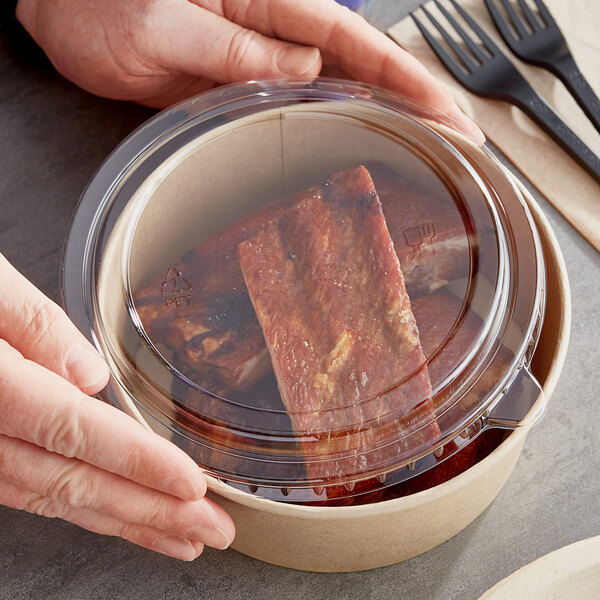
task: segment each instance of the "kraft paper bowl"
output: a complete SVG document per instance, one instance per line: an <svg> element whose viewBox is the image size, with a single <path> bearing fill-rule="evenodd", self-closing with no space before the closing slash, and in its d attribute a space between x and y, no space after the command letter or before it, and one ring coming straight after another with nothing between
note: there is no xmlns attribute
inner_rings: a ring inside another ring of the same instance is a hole
<svg viewBox="0 0 600 600"><path fill-rule="evenodd" d="M330 81L322 83L280 84L301 110L314 92L330 94L329 104L313 103L314 121L287 119L286 128L290 143L281 146L282 133L278 107L263 113L255 109L277 98L278 83L270 83L271 96L255 83L248 84L254 99L249 103L244 86L232 86L210 95L201 95L156 116L126 140L110 156L86 189L75 215L63 259L63 303L70 317L103 351L114 374L105 398L160 434L179 443L171 414L172 371L163 369L158 386L149 391L143 387L144 361L157 359L140 340L128 292L153 273L155 256L178 256L264 200L262 191L284 176L292 187L319 180L326 174L368 160L384 160L391 154L398 163L396 138L387 135L398 114L388 108L365 130L345 126L349 103L358 116L372 115L372 94L389 95L355 83ZM329 572L363 570L396 563L429 550L464 529L494 500L514 467L526 438L526 430L539 420L558 379L568 344L571 311L567 273L554 235L538 206L525 190L521 189L538 229L546 272L545 282L536 270L535 297L547 300L543 328L529 369L543 390L536 389L528 400L529 413L511 419L515 430L488 456L452 480L414 495L371 504L338 507L276 502L209 476L209 492L233 517L238 532L232 548L267 562L298 569ZM420 135L428 139L429 124L458 145L477 178L491 177L497 184L492 193L510 195L521 213L525 213L511 177L488 151L474 145L446 125L412 108L412 117L403 117L408 128L414 117ZM527 337L522 334L522 344L534 349L543 308L543 302L532 309ZM200 119L212 116L211 98L217 96L224 107L236 106L210 126ZM156 395L167 408L161 414L146 410L144 392ZM195 152L207 134L216 140L211 152ZM138 242L125 260L128 231L135 231ZM332 123L321 118L322 105L337 113ZM531 270L538 266L526 252L518 253ZM459 437L464 445L471 438L469 422ZM520 280L527 288L526 267L519 268ZM528 219L525 236L537 237ZM294 118L295 104L285 113ZM354 102L354 92L362 96L360 102ZM417 170L427 169L424 160Z"/></svg>

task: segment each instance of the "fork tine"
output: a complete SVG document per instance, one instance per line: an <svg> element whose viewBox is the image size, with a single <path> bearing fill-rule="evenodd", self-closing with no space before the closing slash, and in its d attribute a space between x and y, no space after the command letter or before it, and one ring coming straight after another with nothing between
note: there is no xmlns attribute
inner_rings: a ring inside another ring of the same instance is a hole
<svg viewBox="0 0 600 600"><path fill-rule="evenodd" d="M459 67L457 63L442 46L429 32L421 23L414 13L411 13L411 16L416 25L427 42L438 57L457 80L464 83L467 77L466 73Z"/></svg>
<svg viewBox="0 0 600 600"><path fill-rule="evenodd" d="M495 43L491 39L466 11L454 0L450 0L450 1L456 10L470 27L479 37L488 51L493 55L497 54L499 50Z"/></svg>
<svg viewBox="0 0 600 600"><path fill-rule="evenodd" d="M536 6L539 11L542 18L547 28L548 27L552 26L557 27L556 23L554 19L549 11L547 7L542 0L534 0Z"/></svg>
<svg viewBox="0 0 600 600"><path fill-rule="evenodd" d="M499 10L494 0L484 0L485 4L497 27L504 38L517 40L520 39L516 36L514 31L509 27L507 22ZM523 34L518 27L516 27L518 33L522 38Z"/></svg>
<svg viewBox="0 0 600 600"><path fill-rule="evenodd" d="M529 34L528 33L522 21L511 2L508 0L501 0L502 4L506 11L513 25L518 33L518 37L522 38Z"/></svg>
<svg viewBox="0 0 600 600"><path fill-rule="evenodd" d="M523 0L517 0L518 3L527 21L531 28L535 31L539 31L541 28L540 22L527 3Z"/></svg>
<svg viewBox="0 0 600 600"><path fill-rule="evenodd" d="M455 53L468 71L472 71L476 65L472 58L465 51L454 39L429 11L423 5L422 8L423 11L435 28L436 28L448 45ZM436 0L436 4L440 10L444 11ZM463 37L464 32L457 32Z"/></svg>
<svg viewBox="0 0 600 600"><path fill-rule="evenodd" d="M479 46L479 45L474 42L471 37L464 29L448 12L438 0L434 0L436 5L439 10L460 36L469 48L481 63L487 58ZM442 34L448 43L451 45L446 36L449 35L438 27L438 29ZM454 41L450 36L448 36L457 47L464 53L460 47ZM452 46L455 51L456 52L454 46Z"/></svg>

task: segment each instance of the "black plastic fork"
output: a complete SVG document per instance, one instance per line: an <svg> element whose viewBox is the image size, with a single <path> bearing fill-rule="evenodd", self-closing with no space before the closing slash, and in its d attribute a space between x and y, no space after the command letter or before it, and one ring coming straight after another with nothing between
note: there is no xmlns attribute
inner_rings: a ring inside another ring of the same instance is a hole
<svg viewBox="0 0 600 600"><path fill-rule="evenodd" d="M553 110L534 90L513 65L468 13L457 4L455 0L449 0L457 12L479 38L480 43L474 41L471 37L456 20L438 1L434 0L437 7L463 41L469 52L450 35L430 12L424 6L420 7L458 59L452 57L439 41L430 33L413 13L411 15L417 26L434 52L456 79L465 87L475 94L485 97L507 101L519 107L553 138L574 159L597 181L600 182L600 160L592 151L561 119Z"/></svg>
<svg viewBox="0 0 600 600"><path fill-rule="evenodd" d="M569 50L567 43L556 22L542 0L534 0L538 13L537 15L524 0L517 0L524 18L520 17L517 11L509 0L500 0L512 25L507 22L494 0L484 0L487 8L501 36L515 55L524 61L549 70L561 80L584 111L596 129L600 132L600 100L594 92L577 65Z"/></svg>

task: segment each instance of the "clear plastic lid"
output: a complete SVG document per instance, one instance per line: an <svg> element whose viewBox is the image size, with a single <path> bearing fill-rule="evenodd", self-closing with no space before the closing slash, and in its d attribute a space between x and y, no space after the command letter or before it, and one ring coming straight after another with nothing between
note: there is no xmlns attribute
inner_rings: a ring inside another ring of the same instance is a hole
<svg viewBox="0 0 600 600"><path fill-rule="evenodd" d="M109 361L113 376L104 396L118 406L134 405L149 425L186 450L207 472L234 487L275 500L311 503L368 492L402 481L445 460L486 428L531 426L540 416L546 403L528 367L543 317L544 264L537 232L520 193L495 157L450 127L444 117L390 93L361 84L321 79L251 82L210 91L157 115L116 149L91 182L80 203L65 252L63 292L67 311L93 338Z"/></svg>

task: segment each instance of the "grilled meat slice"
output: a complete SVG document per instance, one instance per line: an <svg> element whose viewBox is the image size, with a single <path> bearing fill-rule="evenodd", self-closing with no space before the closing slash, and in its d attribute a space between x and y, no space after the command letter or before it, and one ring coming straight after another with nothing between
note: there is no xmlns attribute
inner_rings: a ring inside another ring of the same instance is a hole
<svg viewBox="0 0 600 600"><path fill-rule="evenodd" d="M363 166L336 174L324 183L304 192L302 200L239 247L240 261L247 287L267 342L282 399L304 448L309 478L325 484L333 480L385 468L426 449L439 434L431 399L431 388L417 329L400 266L372 180Z"/></svg>

